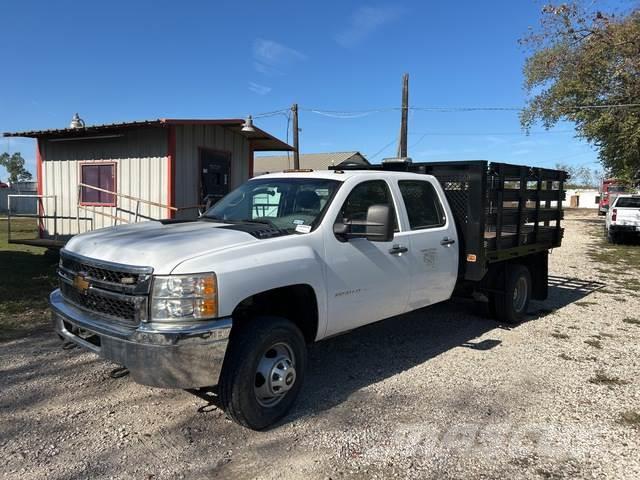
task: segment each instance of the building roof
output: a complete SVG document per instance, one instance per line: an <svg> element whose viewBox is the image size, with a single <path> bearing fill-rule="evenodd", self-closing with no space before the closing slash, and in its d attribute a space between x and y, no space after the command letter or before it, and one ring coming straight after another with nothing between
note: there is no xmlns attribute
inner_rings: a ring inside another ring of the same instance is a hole
<svg viewBox="0 0 640 480"><path fill-rule="evenodd" d="M300 169L326 170L329 166L333 166L347 161L366 165L370 163L365 158L359 151L351 151L347 152L336 152L318 153L300 154ZM255 157L254 162L254 171L256 175L271 172L279 172L293 167L293 155L281 155L277 156L267 156Z"/></svg>
<svg viewBox="0 0 640 480"><path fill-rule="evenodd" d="M255 126L252 132L241 131L245 121L241 119L170 119L162 118L158 119L95 125L90 125L83 128L70 128L39 130L18 132L3 132L4 137L52 138L71 138L94 137L101 134L119 131L126 129L145 127L165 127L173 125L218 125L236 132L250 140L255 151L292 151L293 147Z"/></svg>

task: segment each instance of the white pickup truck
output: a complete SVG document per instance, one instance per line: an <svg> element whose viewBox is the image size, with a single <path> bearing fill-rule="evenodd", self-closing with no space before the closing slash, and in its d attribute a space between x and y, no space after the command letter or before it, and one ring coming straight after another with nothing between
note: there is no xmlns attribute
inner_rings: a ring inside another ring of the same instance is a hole
<svg viewBox="0 0 640 480"><path fill-rule="evenodd" d="M620 194L616 198L607 212L605 222L607 233L607 238L610 243L617 243L625 237L640 236L640 195Z"/></svg>
<svg viewBox="0 0 640 480"><path fill-rule="evenodd" d="M153 221L92 231L72 238L61 252L59 270L60 287L50 294L54 325L59 336L128 368L134 381L151 386L194 389L218 385L219 401L233 420L254 429L264 429L285 415L297 397L305 374L306 345L379 320L447 300L455 291L485 300L498 319L517 323L527 312L530 298L547 298L547 261L549 249L560 245L564 172L482 161L439 163L391 163L358 170L347 165L331 171L292 171L255 177L227 195L198 219Z"/></svg>

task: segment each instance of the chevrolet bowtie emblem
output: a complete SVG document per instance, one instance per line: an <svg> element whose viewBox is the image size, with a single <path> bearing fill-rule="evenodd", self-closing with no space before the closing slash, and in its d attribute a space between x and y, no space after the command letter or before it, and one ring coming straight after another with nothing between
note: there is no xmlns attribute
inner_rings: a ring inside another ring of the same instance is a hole
<svg viewBox="0 0 640 480"><path fill-rule="evenodd" d="M90 286L90 285L89 281L85 278L86 273L85 275L82 271L74 277L73 285L80 293L85 294L86 294Z"/></svg>

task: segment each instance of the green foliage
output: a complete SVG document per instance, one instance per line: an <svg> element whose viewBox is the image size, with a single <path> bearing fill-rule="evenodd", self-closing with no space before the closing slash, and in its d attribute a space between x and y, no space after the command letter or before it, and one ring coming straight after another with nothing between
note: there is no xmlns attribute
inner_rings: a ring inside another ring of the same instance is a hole
<svg viewBox="0 0 640 480"><path fill-rule="evenodd" d="M11 155L4 153L0 154L0 166L3 166L7 171L9 176L7 180L11 183L21 181L27 181L32 179L32 175L25 167L25 161L19 152L17 152Z"/></svg>
<svg viewBox="0 0 640 480"><path fill-rule="evenodd" d="M538 120L548 129L562 119L574 122L579 135L598 148L600 160L610 175L636 181L640 179L640 107L609 107L615 105L640 103L640 9L636 8L620 16L584 10L577 2L543 7L540 31L532 33L520 42L531 50L524 67L525 85L530 97L526 107L521 114L521 123L527 131Z"/></svg>
<svg viewBox="0 0 640 480"><path fill-rule="evenodd" d="M599 188L602 182L603 175L600 171L583 166L576 166L565 164L558 164L554 167L557 169L566 171L569 175L568 183L564 184L566 188Z"/></svg>

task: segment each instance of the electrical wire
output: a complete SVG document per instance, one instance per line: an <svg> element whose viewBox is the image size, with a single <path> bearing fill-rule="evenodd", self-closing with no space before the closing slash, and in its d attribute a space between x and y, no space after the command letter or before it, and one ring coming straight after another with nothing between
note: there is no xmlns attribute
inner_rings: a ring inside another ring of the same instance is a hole
<svg viewBox="0 0 640 480"><path fill-rule="evenodd" d="M404 107L387 107L348 111L346 110L329 110L316 108L302 107L299 110L313 113L333 118L343 118L347 119L364 117L376 113L395 111L401 111ZM470 106L454 107L443 107L433 106L429 107L411 106L406 109L412 111L417 111L441 113L460 112L504 111L511 111L518 112L522 111L524 107L508 106L484 106L474 107ZM569 110L602 109L615 108L636 108L640 107L640 103L621 103L617 104L585 105L566 106L562 108Z"/></svg>
<svg viewBox="0 0 640 480"><path fill-rule="evenodd" d="M287 112L290 112L290 108L283 108L285 109L281 109L273 111L255 114L256 115L252 115L252 118L256 119L257 118L264 118L278 115L282 114L287 116Z"/></svg>
<svg viewBox="0 0 640 480"><path fill-rule="evenodd" d="M369 160L373 160L376 157L393 144L397 142L398 140L397 136L396 138L393 139L378 151L374 154L372 156L368 157Z"/></svg>

